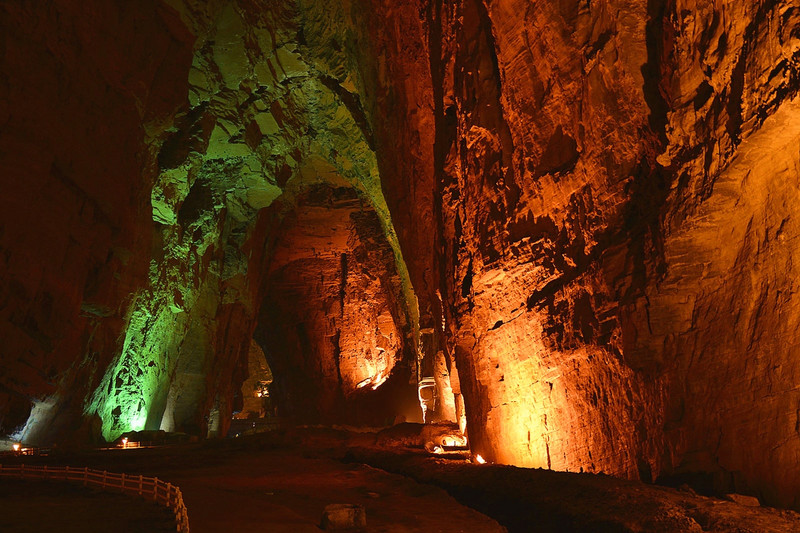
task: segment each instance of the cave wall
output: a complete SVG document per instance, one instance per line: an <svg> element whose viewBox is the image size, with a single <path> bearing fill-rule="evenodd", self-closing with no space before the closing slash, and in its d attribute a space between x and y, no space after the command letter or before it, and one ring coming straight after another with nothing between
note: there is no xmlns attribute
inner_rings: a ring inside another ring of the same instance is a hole
<svg viewBox="0 0 800 533"><path fill-rule="evenodd" d="M383 194L369 129L360 107L357 85L346 54L330 57L320 56L303 36L314 25L313 13L303 3L199 2L189 0L172 3L189 31L198 36L188 77L189 97L158 154L159 172L151 196L158 246L154 252L148 285L137 294L120 353L87 407L103 419L103 434L107 440L133 428L162 429L223 436L233 411L232 399L246 375L247 353L263 300L264 279L281 226L280 222L307 188L326 182L351 187L374 212L392 252L402 294L402 315L410 312L413 295ZM315 337L312 356L323 362L330 344L322 330ZM291 306L304 306L303 300L294 300Z"/></svg>
<svg viewBox="0 0 800 533"><path fill-rule="evenodd" d="M430 255L413 263L411 279L423 279L425 269L436 274L435 291L419 291L421 309L436 309L439 290L445 312L430 323L441 326L439 342L458 369L473 449L498 462L575 471L601 471L644 480L690 472L706 472L716 490L754 491L774 502L796 505L797 446L794 347L792 216L797 178L796 97L798 86L798 5L788 2L465 2L421 2L404 10L371 4L377 18L391 21L376 35L410 27L428 43L433 105L407 109L400 98L383 100L391 120L412 125L434 119L433 183L382 176L393 215L432 222L438 231ZM387 45L385 91L403 93L407 72L419 56L392 55ZM420 186L433 187L437 206L392 203ZM414 159L402 174L416 176Z"/></svg>
<svg viewBox="0 0 800 533"><path fill-rule="evenodd" d="M357 423L373 425L391 424L400 412L403 399L415 398L416 388L409 384L413 357L407 357L404 336L410 333L402 304L401 281L396 271L393 253L382 231L376 212L359 200L354 190L323 185L311 189L294 202L294 211L282 219L278 240L270 260L258 324L255 335L275 373L274 391L279 414L296 422L315 423Z"/></svg>
<svg viewBox="0 0 800 533"><path fill-rule="evenodd" d="M234 418L241 419L268 417L275 415L275 407L271 398L269 388L273 381L273 375L262 349L255 340L251 340L248 358L247 378L243 381L238 395L234 394L233 404Z"/></svg>
<svg viewBox="0 0 800 533"><path fill-rule="evenodd" d="M28 438L47 438L65 428L71 431L81 424L82 403L112 359L132 294L146 279L151 245L149 195L156 172L154 146L162 139L173 114L187 96L185 82L194 38L181 24L175 12L157 2L144 2L138 7L97 2L56 2L4 2L0 9L0 165L5 193L0 196L0 355L0 433L8 433L25 425L35 401L43 435L28 434Z"/></svg>
<svg viewBox="0 0 800 533"><path fill-rule="evenodd" d="M431 16L432 33L442 32L443 53L431 60L444 88L439 126L447 131L436 148L442 152L439 187L443 206L440 220L443 246L441 282L445 302L446 344L456 359L466 404L472 446L490 461L574 471L602 471L629 477L648 476L651 455L658 445L661 376L646 377L625 364L617 305L623 294L607 282L599 259L606 250L619 245L627 257L637 253L623 222L632 181L651 179L647 172L655 153L646 127L649 112L637 73L647 57L644 39L629 38L630 28L616 28L617 20L640 18L643 32L646 15L641 6L585 5L540 2L527 5L487 4L473 1L444 6Z"/></svg>
<svg viewBox="0 0 800 533"><path fill-rule="evenodd" d="M32 443L66 439L84 419L86 432L113 439L127 430L161 429L223 435L233 409L232 398L247 373L247 355L261 302L262 278L276 227L266 208L287 191L288 205L295 194L317 183L334 182L354 188L376 214L399 274L404 324L415 324L412 289L382 192L371 136L358 100L357 76L345 54L323 58L302 39L303 25L312 23L301 3L196 1L162 1L140 6L141 13L118 5L42 6L14 2L4 6L4 76L3 139L4 168L13 169L15 194L4 197L4 285L4 326L15 340L4 353L3 432L27 426L16 436Z"/></svg>
<svg viewBox="0 0 800 533"><path fill-rule="evenodd" d="M768 501L797 507L798 411L796 337L798 322L793 288L797 277L793 243L798 231L793 217L798 200L800 102L796 98L783 103L756 130L741 141L731 162L720 172L707 199L664 239L664 258L669 267L659 283L647 286L647 322L638 313L632 323L635 334L634 354L658 365L670 378L670 394L664 423L668 445L664 469L680 474L701 471L709 473L702 482L709 487L761 492ZM646 327L648 335L639 334Z"/></svg>

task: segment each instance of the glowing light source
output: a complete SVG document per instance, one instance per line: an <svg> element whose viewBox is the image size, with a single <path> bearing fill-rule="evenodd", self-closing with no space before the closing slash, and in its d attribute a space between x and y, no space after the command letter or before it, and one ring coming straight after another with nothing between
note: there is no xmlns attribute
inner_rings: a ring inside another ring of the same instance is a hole
<svg viewBox="0 0 800 533"><path fill-rule="evenodd" d="M12 446L14 452L19 452L20 448L20 444L18 443L14 443Z"/></svg>
<svg viewBox="0 0 800 533"><path fill-rule="evenodd" d="M443 437L442 438L442 445L446 447L461 447L467 445L467 441L465 437L458 435L448 435Z"/></svg>
<svg viewBox="0 0 800 533"><path fill-rule="evenodd" d="M356 388L362 388L368 385L371 385L371 389L375 390L388 380L388 375L384 375L378 374L378 375L367 378L359 382L356 386Z"/></svg>
<svg viewBox="0 0 800 533"><path fill-rule="evenodd" d="M127 448L128 440L130 439L126 438L123 438L122 441L122 446L123 448Z"/></svg>
<svg viewBox="0 0 800 533"><path fill-rule="evenodd" d="M480 454L476 454L475 457L476 462L480 464L485 464L486 462L486 461Z"/></svg>
<svg viewBox="0 0 800 533"><path fill-rule="evenodd" d="M418 396L423 416L423 422L429 422L427 416L428 411L433 412L435 408L436 396L435 381L435 377L424 377L418 383Z"/></svg>
<svg viewBox="0 0 800 533"><path fill-rule="evenodd" d="M378 379L372 386L372 390L375 390L381 386L388 378L388 376L383 376Z"/></svg>

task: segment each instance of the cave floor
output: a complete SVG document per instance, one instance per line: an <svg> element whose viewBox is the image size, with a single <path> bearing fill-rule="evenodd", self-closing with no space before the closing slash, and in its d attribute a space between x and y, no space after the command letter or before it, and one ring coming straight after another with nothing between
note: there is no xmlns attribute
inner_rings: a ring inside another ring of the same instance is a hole
<svg viewBox="0 0 800 533"><path fill-rule="evenodd" d="M319 531L324 506L334 503L351 503L363 505L366 511L367 532L408 532L412 531L492 533L506 531L496 521L458 502L440 488L361 464L345 463L330 456L330 450L288 447L262 448L257 440L240 439L203 444L121 450L27 458L25 462L78 465L99 469L158 477L178 485L181 489L188 511L192 533L214 533L238 531L260 531L296 533Z"/></svg>
<svg viewBox="0 0 800 533"><path fill-rule="evenodd" d="M494 518L511 532L680 533L722 532L731 533L796 533L800 531L800 514L794 511L767 507L752 507L731 501L700 495L685 485L681 490L596 474L559 472L499 465L479 465L433 458L421 453L367 447L349 449L347 459L405 475L420 482L433 484L443 488L461 502Z"/></svg>
<svg viewBox="0 0 800 533"><path fill-rule="evenodd" d="M291 450L270 450L262 452L241 454L219 463L162 472L180 486L188 509L193 533L254 530L293 533L318 531L324 507L334 503L351 503L363 505L366 511L368 531L389 533L413 531L486 533L504 531L497 522L459 503L439 487L419 483L401 475L391 474L366 465L342 463L327 457L301 453Z"/></svg>
<svg viewBox="0 0 800 533"><path fill-rule="evenodd" d="M463 461L428 457L420 450L376 447L375 435L316 429L157 448L54 455L44 458L26 458L28 462L58 463L154 476L178 484L183 492L193 533L237 531L318 532L324 506L333 503L353 503L365 506L369 532L497 532L501 531L550 532L689 532L786 533L800 531L800 514L791 511L745 505L695 494L691 489L680 490L621 480L601 475L565 473L491 465L476 465Z"/></svg>

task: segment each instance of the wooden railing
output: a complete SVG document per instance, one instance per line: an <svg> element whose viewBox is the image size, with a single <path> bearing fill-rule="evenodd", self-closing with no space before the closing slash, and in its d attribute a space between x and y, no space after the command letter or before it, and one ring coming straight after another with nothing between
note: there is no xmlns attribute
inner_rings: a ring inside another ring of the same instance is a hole
<svg viewBox="0 0 800 533"><path fill-rule="evenodd" d="M155 478L138 475L129 475L97 470L86 468L43 466L22 465L0 465L0 477L9 477L62 480L66 481L79 482L86 486L98 487L104 490L117 490L123 493L140 496L167 507L175 514L176 531L182 533L189 533L188 514L183 500L181 491L178 487Z"/></svg>

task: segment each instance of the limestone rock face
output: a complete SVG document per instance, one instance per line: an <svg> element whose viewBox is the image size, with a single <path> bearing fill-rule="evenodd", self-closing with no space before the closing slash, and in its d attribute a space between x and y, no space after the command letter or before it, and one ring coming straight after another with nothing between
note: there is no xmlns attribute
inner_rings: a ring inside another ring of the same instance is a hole
<svg viewBox="0 0 800 533"><path fill-rule="evenodd" d="M162 141L171 116L187 97L186 81L194 40L173 10L154 1L127 6L90 2L7 2L0 6L0 174L5 192L0 197L0 431L4 435L24 426L34 403L40 407L35 416L47 418L41 429L49 436L63 430L72 431L80 422L83 402L113 358L132 292L146 279L152 239L149 198L156 171L154 146Z"/></svg>
<svg viewBox="0 0 800 533"><path fill-rule="evenodd" d="M473 448L491 461L568 470L598 471L647 479L678 472L711 472L716 481L766 492L773 501L796 504L795 415L797 370L793 363L792 246L791 216L797 173L798 7L796 3L562 2L468 1L431 6L422 22L429 36L436 130L434 177L441 206L437 221L439 236L431 260L444 304L442 342L458 369Z"/></svg>
<svg viewBox="0 0 800 533"><path fill-rule="evenodd" d="M269 394L269 388L274 378L261 348L256 342L252 340L248 354L248 374L241 387L241 405L235 418L245 419L262 417L273 414L272 403ZM236 399L234 395L234 410L236 410Z"/></svg>
<svg viewBox="0 0 800 533"><path fill-rule="evenodd" d="M411 130L434 121L434 153L427 151L429 137L399 138L410 143L407 171L381 174L393 217L434 221L435 245L424 252L427 225L400 226L398 234L421 251L409 264L412 279L419 282L421 327L432 325L432 351L443 347L456 394L463 392L472 446L491 461L644 478L704 472L712 485L761 492L772 501L797 506L795 386L792 238L791 220L797 177L798 6L792 2L531 2L469 1L389 8L373 2L370 38L385 54L373 97L380 115ZM410 58L392 48L397 28L427 44L431 88L415 53ZM382 100L382 94L433 95L433 102L408 107L403 97ZM381 162L392 159L379 148L398 138L375 129ZM424 290L426 274L434 276L434 289ZM433 187L433 208L423 199ZM421 170L433 164L433 181ZM415 194L420 203L397 202Z"/></svg>
<svg viewBox="0 0 800 533"><path fill-rule="evenodd" d="M181 430L204 435L223 434L233 409L233 397L247 375L247 358L276 229L306 188L328 182L355 190L379 224L382 246L388 243L401 294L393 316L385 305L374 319L376 345L388 353L403 353L408 331L393 330L397 319L407 328L411 286L381 188L371 134L358 99L359 73L347 53L327 54L326 20L314 20L313 5L187 2L143 4L141 12L100 5L3 6L4 69L2 106L4 175L14 180L14 194L3 197L3 330L12 340L2 353L3 369L0 409L4 434L19 428L18 437L35 444L73 433L84 414L89 430L111 440L124 431L147 429ZM357 344L361 325L356 319L361 303L354 302L343 344ZM392 365L378 354L351 378L366 379L369 365L387 369ZM266 210L279 196L281 212ZM310 39L301 38L306 24Z"/></svg>
<svg viewBox="0 0 800 533"><path fill-rule="evenodd" d="M737 489L761 489L769 500L784 505L797 505L796 459L798 447L798 392L794 384L799 374L795 339L800 324L794 299L795 272L793 241L800 229L795 226L793 214L800 197L797 178L800 167L800 100L784 101L758 128L741 141L731 162L720 172L709 195L664 241L664 258L668 267L660 282L647 287L647 322L638 313L632 323L638 332L649 325L648 335L637 334L632 351L637 359L654 360L671 377L665 422L669 446L666 466L681 472L711 471L720 487L732 482Z"/></svg>
<svg viewBox="0 0 800 533"><path fill-rule="evenodd" d="M563 470L602 471L635 478L652 444L648 429L659 424L658 383L646 379L624 363L616 307L618 296L604 278L597 258L615 241L629 247L622 223L626 201L625 186L646 168L650 146L646 134L648 108L625 55L640 56L645 42L614 35L612 26L618 18L645 19L629 5L613 16L600 6L567 8L555 3L487 4L471 1L452 9L442 9L431 23L442 33L443 53L431 61L444 89L439 127L449 129L436 149L442 153L440 189L441 196L442 292L445 305L445 344L454 355L467 408L468 429L473 448L490 461Z"/></svg>
<svg viewBox="0 0 800 533"><path fill-rule="evenodd" d="M382 405L368 394L383 387L389 389L406 386L406 396L415 394L414 388L408 386L409 370L398 367L403 360L404 313L400 306L401 287L392 252L382 233L376 214L359 201L352 189L334 189L324 186L312 190L297 202L296 211L284 219L272 257L256 335L276 376L275 387L279 411L298 420L316 422L391 422L394 418L393 405Z"/></svg>
<svg viewBox="0 0 800 533"><path fill-rule="evenodd" d="M394 298L403 302L393 317L381 315L382 333L373 339L388 354L400 353L406 335L391 329L395 318L409 324L407 301L411 301L411 286L381 188L371 134L359 102L359 77L348 54L328 54L326 43L336 31L315 18L314 5L273 2L262 4L174 2L183 22L197 38L188 76L188 103L176 116L168 138L160 146L158 157L159 174L152 188L151 201L157 237L147 284L136 293L119 356L107 370L86 410L101 417L105 439L137 426L223 436L234 408L233 398L246 374L247 354L263 301L274 244L280 240L283 217L290 217L308 190L322 184L349 189L371 211L391 252L389 259L400 280ZM294 368L330 368L330 341L321 322L313 323L321 328L308 333L312 341L306 353L296 350L288 354ZM392 357L375 354L373 360L351 364L361 369L348 378L358 383L390 370ZM327 296L311 292L289 301L286 316L317 306ZM362 303L354 302L341 340L343 347L362 334L362 324L353 319ZM326 391L326 396L345 394L339 389ZM370 298L374 291L366 291L356 298ZM376 352L359 347L351 353Z"/></svg>

